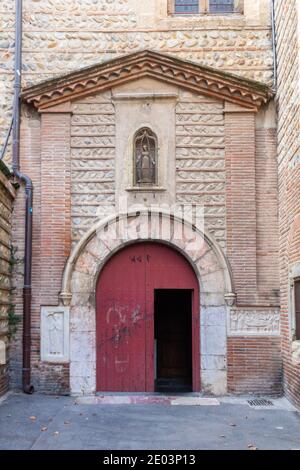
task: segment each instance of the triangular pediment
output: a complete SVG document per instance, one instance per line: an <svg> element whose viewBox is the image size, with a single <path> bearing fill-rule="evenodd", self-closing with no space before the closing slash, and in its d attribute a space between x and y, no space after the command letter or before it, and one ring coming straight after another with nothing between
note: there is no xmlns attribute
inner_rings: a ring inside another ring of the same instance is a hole
<svg viewBox="0 0 300 470"><path fill-rule="evenodd" d="M46 81L25 89L22 95L23 101L41 110L107 90L125 83L144 77L150 77L197 93L233 103L248 109L256 111L273 96L272 90L266 85L211 68L152 51L144 50L70 73L61 77Z"/></svg>

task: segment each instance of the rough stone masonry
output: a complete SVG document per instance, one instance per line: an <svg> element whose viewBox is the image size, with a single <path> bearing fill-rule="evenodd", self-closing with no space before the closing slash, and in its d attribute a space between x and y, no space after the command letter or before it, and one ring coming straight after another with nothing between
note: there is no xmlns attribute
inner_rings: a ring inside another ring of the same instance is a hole
<svg viewBox="0 0 300 470"><path fill-rule="evenodd" d="M228 14L209 14L209 2L199 2L200 10L197 15L176 15L171 1L154 0L145 4L132 0L78 1L38 1L24 0L23 85L25 92L22 113L21 163L23 171L29 173L34 183L34 242L33 251L32 366L33 380L37 390L55 393L95 393L96 333L95 288L97 275L109 257L108 251L121 249L124 243L107 246L104 219L113 230L120 197L126 196L130 203L193 205L204 205L207 254L199 266L201 345L201 369L203 390L214 394L233 393L280 394L282 389L280 332L277 152L276 145L276 112L269 87L265 103L249 106L248 95L272 84L273 66L270 1L235 1L235 12ZM132 140L140 124L152 128L159 140L159 188L135 188L133 184ZM11 106L14 27L14 1L9 1L2 5L0 24L2 65L0 133L4 137L11 114ZM119 67L113 59L128 57L126 64L118 68L120 80L77 97L75 85L87 86L92 73L100 77L102 67ZM145 76L133 78L132 68L137 60L132 53L149 50L148 61L163 64L164 74L150 76L144 64ZM21 332L20 327L10 350L11 386L20 386ZM23 191L18 191L13 220L13 243L22 255ZM49 354L47 320L57 315L59 325L55 342L64 341L69 347L58 346L59 354ZM200 72L198 86L187 88L192 66L189 61L199 66L212 66L211 84L202 82L204 69ZM61 97L63 83L54 79L69 72L65 88L72 84L68 101L47 103L49 90ZM14 278L14 301L18 315L22 312L22 276L16 272ZM175 73L176 63L171 68L172 80L167 81L170 56L183 61L184 84ZM26 99L27 88L46 80L45 84L31 92L33 100ZM187 256L187 241L172 245ZM224 90L224 81L233 81L226 96ZM128 83L121 82L122 73L129 73ZM83 67L93 66L81 75L75 73ZM78 355L85 350L86 358L80 362ZM161 54L160 58L153 59L151 52ZM195 236L201 245L200 231ZM244 95L236 101L242 88Z"/></svg>

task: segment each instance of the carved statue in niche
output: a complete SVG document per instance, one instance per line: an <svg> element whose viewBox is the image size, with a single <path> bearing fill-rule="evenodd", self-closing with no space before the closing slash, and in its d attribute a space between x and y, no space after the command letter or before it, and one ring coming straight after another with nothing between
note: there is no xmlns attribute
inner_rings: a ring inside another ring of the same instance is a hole
<svg viewBox="0 0 300 470"><path fill-rule="evenodd" d="M157 184L157 173L156 169L157 163L157 139L155 135L151 130L147 128L143 128L137 132L134 141L134 156L135 184L140 185L153 185Z"/></svg>

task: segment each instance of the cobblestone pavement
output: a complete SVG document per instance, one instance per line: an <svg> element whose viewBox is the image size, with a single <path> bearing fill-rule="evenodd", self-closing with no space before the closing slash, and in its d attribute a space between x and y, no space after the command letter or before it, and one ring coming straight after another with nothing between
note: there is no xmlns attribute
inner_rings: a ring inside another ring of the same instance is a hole
<svg viewBox="0 0 300 470"><path fill-rule="evenodd" d="M300 449L300 413L284 398L273 401L273 406L267 409L254 409L249 406L246 398L227 398L216 400L202 398L198 401L193 397L179 397L175 400L162 400L161 404L153 403L153 398L146 400L140 399L134 404L117 404L124 401L124 394L118 398L99 400L75 399L71 397L58 397L35 394L31 396L18 393L10 395L0 403L0 450L19 449L63 449L120 450L155 449L159 450L170 449L277 449Z"/></svg>

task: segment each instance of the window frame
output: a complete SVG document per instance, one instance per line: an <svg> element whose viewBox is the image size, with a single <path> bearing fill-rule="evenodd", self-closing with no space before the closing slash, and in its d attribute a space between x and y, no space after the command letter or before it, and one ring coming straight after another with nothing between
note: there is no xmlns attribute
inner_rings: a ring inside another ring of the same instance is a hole
<svg viewBox="0 0 300 470"><path fill-rule="evenodd" d="M210 11L210 0L208 0L208 11L210 15L222 15L226 14L226 15L230 14L234 14L236 11L236 9L237 5L235 0L233 0L233 10L231 11L216 11L214 12Z"/></svg>
<svg viewBox="0 0 300 470"><path fill-rule="evenodd" d="M296 303L295 286L296 282L300 282L300 260L289 267L289 285L288 308L289 330L289 335L291 350L291 356L292 364L300 364L300 340L297 336L296 331Z"/></svg>
<svg viewBox="0 0 300 470"><path fill-rule="evenodd" d="M296 332L296 293L295 284L300 281L300 262L296 262L290 266L289 270L288 281L289 288L288 297L288 308L289 330L289 335L291 343L300 343L300 339L297 339Z"/></svg>
<svg viewBox="0 0 300 470"><path fill-rule="evenodd" d="M198 13L192 12L191 13L187 12L175 12L175 0L168 0L168 14L174 16L179 17L183 16L184 17L190 17L202 15L221 16L226 16L236 14L243 14L244 0L234 0L234 12L210 12L210 0L198 0Z"/></svg>
<svg viewBox="0 0 300 470"><path fill-rule="evenodd" d="M176 12L175 8L176 0L173 0L173 5L174 15L179 16L188 16L199 15L201 12L201 0L198 0L198 10L197 12L191 11L193 12L183 12L185 11L180 12Z"/></svg>
<svg viewBox="0 0 300 470"><path fill-rule="evenodd" d="M300 317L299 320L299 325L297 325L297 310L296 305L297 307L296 296L296 284L298 284L300 288L300 277L297 277L293 279L293 286L292 284L293 290L293 309L292 328L292 337L293 341L300 341ZM299 330L298 335L297 333L297 329ZM299 304L300 302L300 297L299 299Z"/></svg>

